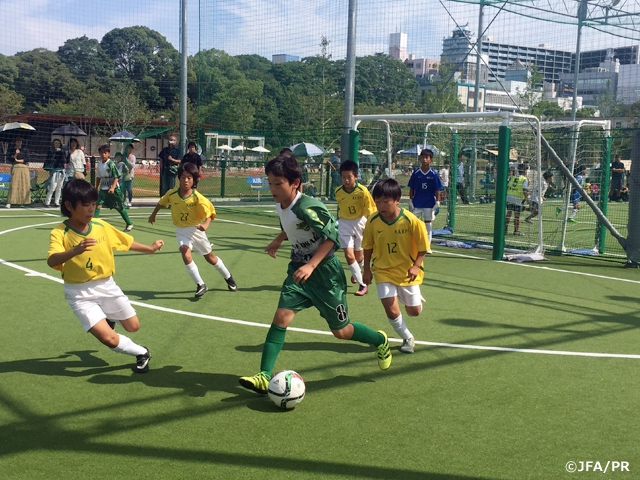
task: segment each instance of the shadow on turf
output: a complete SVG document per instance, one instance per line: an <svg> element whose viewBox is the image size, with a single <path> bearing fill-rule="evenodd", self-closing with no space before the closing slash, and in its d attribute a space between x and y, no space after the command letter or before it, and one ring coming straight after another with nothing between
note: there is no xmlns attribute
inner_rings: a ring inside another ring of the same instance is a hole
<svg viewBox="0 0 640 480"><path fill-rule="evenodd" d="M17 360L0 363L0 373L19 372L49 376L57 376L80 377L121 370L130 370L132 364L124 365L110 365L105 361L93 355L97 350L87 350L85 351L71 351L56 357L49 357Z"/></svg>
<svg viewBox="0 0 640 480"><path fill-rule="evenodd" d="M283 350L292 351L328 351L340 353L365 353L369 354L373 351L372 347L358 343L344 341L346 342L285 342L283 346ZM263 344L251 345L236 346L235 349L240 352L253 353L262 352Z"/></svg>

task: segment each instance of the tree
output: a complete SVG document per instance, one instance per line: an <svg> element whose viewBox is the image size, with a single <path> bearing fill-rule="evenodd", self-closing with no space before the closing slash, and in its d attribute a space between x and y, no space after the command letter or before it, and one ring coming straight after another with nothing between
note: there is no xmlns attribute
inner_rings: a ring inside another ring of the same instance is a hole
<svg viewBox="0 0 640 480"><path fill-rule="evenodd" d="M5 56L0 54L0 85L4 85L13 89L15 80L19 76L19 71L16 65L14 58Z"/></svg>
<svg viewBox="0 0 640 480"><path fill-rule="evenodd" d="M459 112L463 112L467 109L459 100L457 90L457 81L455 78L455 65L448 63L443 63L440 67L439 73L432 78L430 87L427 88L417 105L421 112L426 113L433 113L448 112L452 113Z"/></svg>
<svg viewBox="0 0 640 480"><path fill-rule="evenodd" d="M23 97L11 89L6 85L0 83L0 122L6 122L9 117L19 114L23 110L24 97Z"/></svg>
<svg viewBox="0 0 640 480"><path fill-rule="evenodd" d="M105 35L100 43L105 52L114 61L116 78L125 78L135 82L138 88L138 92L150 108L158 108L169 107L178 95L179 91L179 73L180 69L179 52L160 33L143 26L137 26L111 30Z"/></svg>
<svg viewBox="0 0 640 480"><path fill-rule="evenodd" d="M45 106L51 101L57 100L67 102L72 99L79 97L84 91L84 85L73 77L67 68L55 53L43 48L33 50L16 54L15 59L19 74L14 83L16 92L24 97L26 109L32 109L38 105Z"/></svg>
<svg viewBox="0 0 640 480"><path fill-rule="evenodd" d="M619 115L623 105L623 102L617 98L616 94L612 90L610 81L607 81L607 88L603 93L596 96L595 101L596 106L601 118L608 119Z"/></svg>
<svg viewBox="0 0 640 480"><path fill-rule="evenodd" d="M68 40L58 49L57 54L60 59L67 67L74 78L92 86L100 86L104 87L106 80L114 78L114 63L109 57L97 40L84 36L77 38Z"/></svg>
<svg viewBox="0 0 640 480"><path fill-rule="evenodd" d="M372 105L383 105L387 106L411 103L415 104L418 94L418 83L410 69L402 62L382 53L378 53L374 55L357 58L356 63L356 74L354 98L356 103L360 103Z"/></svg>
<svg viewBox="0 0 640 480"><path fill-rule="evenodd" d="M537 65L530 66L530 68L526 83L526 87L523 89L517 88L516 90L518 98L521 100L522 105L526 108L527 112L531 112L534 106L542 100L542 84L544 77L542 73L540 73Z"/></svg>
<svg viewBox="0 0 640 480"><path fill-rule="evenodd" d="M542 121L551 121L556 120L561 117L565 116L565 112L557 103L553 103L546 100L540 100L531 108L530 113L538 117Z"/></svg>

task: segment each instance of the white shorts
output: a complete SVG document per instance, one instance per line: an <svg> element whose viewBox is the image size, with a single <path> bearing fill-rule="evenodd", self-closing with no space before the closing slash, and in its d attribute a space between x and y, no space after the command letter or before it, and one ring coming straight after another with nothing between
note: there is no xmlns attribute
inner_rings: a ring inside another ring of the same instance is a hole
<svg viewBox="0 0 640 480"><path fill-rule="evenodd" d="M395 297L397 297L400 302L406 306L418 306L426 300L422 297L419 285L404 286L400 286L387 282L381 282L383 283L376 284L378 297L380 299Z"/></svg>
<svg viewBox="0 0 640 480"><path fill-rule="evenodd" d="M435 209L433 208L420 208L414 207L413 213L419 218L420 218L424 221L434 221L435 219Z"/></svg>
<svg viewBox="0 0 640 480"><path fill-rule="evenodd" d="M338 229L340 244L340 248L352 248L357 251L363 250L361 246L364 228L366 224L367 218L365 217L360 217L362 218L349 220L350 219L340 219L338 225Z"/></svg>
<svg viewBox="0 0 640 480"><path fill-rule="evenodd" d="M189 247L192 251L204 256L209 254L212 250L210 242L205 231L198 230L195 226L191 227L176 227L175 231L179 246L185 245Z"/></svg>
<svg viewBox="0 0 640 480"><path fill-rule="evenodd" d="M117 285L111 276L107 278L79 284L64 283L64 296L76 316L80 321L85 331L89 330L101 320L107 318L111 320L126 320L136 315L136 311L132 306L128 298Z"/></svg>

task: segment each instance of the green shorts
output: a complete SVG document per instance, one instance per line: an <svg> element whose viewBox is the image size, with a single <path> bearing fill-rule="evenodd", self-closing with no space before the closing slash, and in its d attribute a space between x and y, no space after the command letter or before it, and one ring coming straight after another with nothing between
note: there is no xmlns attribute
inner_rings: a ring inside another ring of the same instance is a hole
<svg viewBox="0 0 640 480"><path fill-rule="evenodd" d="M304 264L297 262L289 262L288 274L282 286L278 307L295 311L299 311L311 307L316 307L329 326L331 330L339 330L349 325L348 310L346 296L346 278L340 261L334 254L332 256L323 260L304 283L296 284L293 279L293 273Z"/></svg>
<svg viewBox="0 0 640 480"><path fill-rule="evenodd" d="M107 190L99 190L98 195L97 205L103 206L107 208L114 209L118 210L124 208L122 192L118 186L111 195Z"/></svg>

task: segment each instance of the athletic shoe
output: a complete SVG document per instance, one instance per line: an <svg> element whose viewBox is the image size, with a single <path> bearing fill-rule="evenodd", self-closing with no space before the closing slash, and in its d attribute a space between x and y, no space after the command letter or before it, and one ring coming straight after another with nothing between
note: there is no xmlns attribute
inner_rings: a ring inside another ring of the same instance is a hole
<svg viewBox="0 0 640 480"><path fill-rule="evenodd" d="M524 233L520 231L514 231L513 235L518 236L524 236Z"/></svg>
<svg viewBox="0 0 640 480"><path fill-rule="evenodd" d="M132 203L131 202L127 202L127 207L130 208L132 207Z"/></svg>
<svg viewBox="0 0 640 480"><path fill-rule="evenodd" d="M361 285L358 289L354 294L354 295L359 296L364 296L368 291L368 286L366 285Z"/></svg>
<svg viewBox="0 0 640 480"><path fill-rule="evenodd" d="M402 353L406 353L409 354L414 353L415 339L412 337L408 339L405 339L399 349Z"/></svg>
<svg viewBox="0 0 640 480"><path fill-rule="evenodd" d="M526 218L525 217L524 222L531 224L533 223L531 219L530 218Z"/></svg>
<svg viewBox="0 0 640 480"><path fill-rule="evenodd" d="M562 208L560 207L556 207L556 217L562 212Z"/></svg>
<svg viewBox="0 0 640 480"><path fill-rule="evenodd" d="M6 204L5 208L10 209L11 208L11 204Z"/></svg>
<svg viewBox="0 0 640 480"><path fill-rule="evenodd" d="M384 342L377 346L377 351L378 363L380 370L386 370L389 368L392 361L392 355L389 346L387 334L381 330L377 330L384 338Z"/></svg>
<svg viewBox="0 0 640 480"><path fill-rule="evenodd" d="M351 277L351 282L352 284L356 284L357 282L357 281L353 275Z"/></svg>
<svg viewBox="0 0 640 480"><path fill-rule="evenodd" d="M240 377L239 380L240 385L248 389L260 394L267 394L269 381L269 377L265 372L261 372L251 377Z"/></svg>
<svg viewBox="0 0 640 480"><path fill-rule="evenodd" d="M146 347L142 347L146 349L146 353L136 356L136 365L132 368L135 373L146 373L149 369L150 354L148 349Z"/></svg>
<svg viewBox="0 0 640 480"><path fill-rule="evenodd" d="M106 321L111 329L114 330L115 330L115 328L116 322L112 321L108 319L106 319Z"/></svg>
<svg viewBox="0 0 640 480"><path fill-rule="evenodd" d="M133 224L130 224L125 227L124 231L127 232L131 231L133 228Z"/></svg>
<svg viewBox="0 0 640 480"><path fill-rule="evenodd" d="M237 285L232 275L229 278L225 279L226 282L230 291L236 291L237 289Z"/></svg>
<svg viewBox="0 0 640 480"><path fill-rule="evenodd" d="M433 252L431 249L427 249L426 252L426 254L432 254Z"/></svg>
<svg viewBox="0 0 640 480"><path fill-rule="evenodd" d="M576 220L573 218L571 217L567 219L567 221L572 223L576 223Z"/></svg>
<svg viewBox="0 0 640 480"><path fill-rule="evenodd" d="M199 298L203 296L207 291L208 290L205 284L198 284L197 287L195 294L195 298Z"/></svg>

